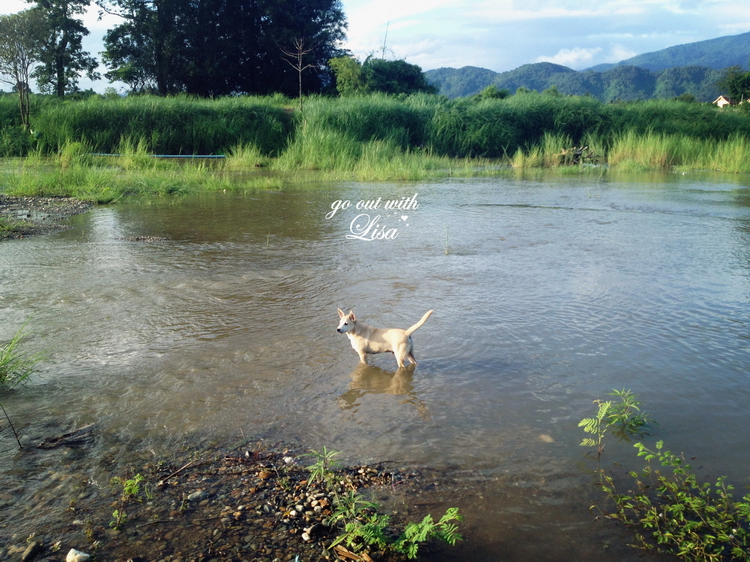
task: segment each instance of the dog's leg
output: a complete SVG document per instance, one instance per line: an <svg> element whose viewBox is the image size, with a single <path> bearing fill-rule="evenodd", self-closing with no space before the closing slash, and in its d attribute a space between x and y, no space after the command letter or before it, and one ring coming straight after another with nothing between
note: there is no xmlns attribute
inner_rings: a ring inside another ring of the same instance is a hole
<svg viewBox="0 0 750 562"><path fill-rule="evenodd" d="M412 336L409 336L408 341L408 345L406 348L406 357L412 365L416 366L417 362L413 354L413 341L411 337Z"/></svg>
<svg viewBox="0 0 750 562"><path fill-rule="evenodd" d="M405 362L411 353L409 349L405 344L401 344L395 349L394 349L393 353L397 361L397 364L399 368L405 367Z"/></svg>

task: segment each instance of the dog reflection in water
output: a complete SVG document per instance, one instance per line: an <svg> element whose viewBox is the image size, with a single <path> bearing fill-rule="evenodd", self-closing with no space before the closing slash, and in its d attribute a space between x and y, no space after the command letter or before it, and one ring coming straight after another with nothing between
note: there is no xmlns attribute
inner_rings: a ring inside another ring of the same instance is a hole
<svg viewBox="0 0 750 562"><path fill-rule="evenodd" d="M349 389L339 397L339 405L346 410L356 410L362 403L361 399L368 394L382 394L406 397L398 402L401 404L410 404L414 406L419 416L426 420L430 419L428 408L423 401L418 398L414 390L413 377L414 371L413 367L400 368L394 372L385 370L377 367L360 363L351 373L351 381Z"/></svg>

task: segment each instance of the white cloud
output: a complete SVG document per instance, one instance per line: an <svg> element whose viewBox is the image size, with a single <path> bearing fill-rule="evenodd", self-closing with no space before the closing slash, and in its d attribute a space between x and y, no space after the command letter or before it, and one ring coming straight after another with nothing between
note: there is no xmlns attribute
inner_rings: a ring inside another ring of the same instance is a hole
<svg viewBox="0 0 750 562"><path fill-rule="evenodd" d="M621 45L615 44L610 49L605 58L604 62L614 63L631 58L635 56L639 53L631 49L627 49Z"/></svg>
<svg viewBox="0 0 750 562"><path fill-rule="evenodd" d="M586 66L590 66L595 56L603 50L599 47L591 48L583 48L577 47L572 49L560 49L557 54L551 57L542 56L537 58L535 62L549 62L565 66L576 69Z"/></svg>

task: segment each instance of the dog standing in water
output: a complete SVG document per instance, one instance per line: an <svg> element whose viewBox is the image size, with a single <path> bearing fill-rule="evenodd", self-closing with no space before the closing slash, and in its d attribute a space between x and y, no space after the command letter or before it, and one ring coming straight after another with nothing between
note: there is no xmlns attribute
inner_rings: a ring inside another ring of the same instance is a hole
<svg viewBox="0 0 750 562"><path fill-rule="evenodd" d="M352 310L348 315L338 308L340 322L336 332L347 334L352 346L359 356L362 363L367 364L367 355L386 352L394 353L399 368L403 368L407 359L412 365L418 365L413 355L413 343L410 335L424 324L433 311L428 311L417 323L405 330L401 329L382 329L369 326L363 323L358 323Z"/></svg>

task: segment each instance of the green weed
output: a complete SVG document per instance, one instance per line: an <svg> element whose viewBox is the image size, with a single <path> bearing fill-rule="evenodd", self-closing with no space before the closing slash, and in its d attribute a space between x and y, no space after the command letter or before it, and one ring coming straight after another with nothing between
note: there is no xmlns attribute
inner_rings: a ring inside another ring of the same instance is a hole
<svg viewBox="0 0 750 562"><path fill-rule="evenodd" d="M334 496L334 509L325 524L333 528L341 528L341 532L334 540L331 546L343 545L352 552L356 553L372 549L383 550L391 550L405 555L411 559L416 557L420 545L432 539L441 540L453 545L462 538L455 523L463 519L457 508L450 508L438 522L434 522L431 515L427 515L420 523L409 522L401 534L394 538L390 516L379 513L377 504L368 501L355 490L348 490L346 495L338 490L338 479L335 471L339 464L334 458L341 453L324 448L320 451L312 451L312 455L318 460L307 468L310 472L309 484L318 483L326 487Z"/></svg>
<svg viewBox="0 0 750 562"><path fill-rule="evenodd" d="M733 498L733 487L726 483L726 477L719 477L714 485L700 482L683 456L663 450L664 442L658 440L653 451L641 442L636 442L637 456L646 462L642 471L629 471L631 482L626 493L618 492L615 477L598 467L596 472L599 476L598 485L615 506L611 513L594 506L605 517L620 521L633 529L637 542L634 546L646 550L670 554L691 562L717 562L727 560L750 561L750 493L738 501ZM603 449L603 435L609 427L629 435L643 438L643 430L647 423L638 408L640 404L629 391L614 391L622 402L614 404L610 401L597 400L598 410L595 417L584 419L579 425L597 438L585 438L582 446L598 446L599 455Z"/></svg>
<svg viewBox="0 0 750 562"><path fill-rule="evenodd" d="M587 433L595 437L584 438L580 445L586 447L596 447L598 459L601 455L605 446L604 437L608 430L612 429L614 434L620 439L629 440L643 437L649 429L649 424L657 423L649 420L649 415L640 411L640 403L630 390L616 390L608 394L620 398L619 402L610 400L606 401L597 399L593 402L598 406L596 415L591 418L586 418L580 421L578 425Z"/></svg>
<svg viewBox="0 0 750 562"><path fill-rule="evenodd" d="M33 373L37 365L41 358L40 354L31 354L20 349L27 336L24 324L16 333L10 341L0 348L0 390L9 390L14 388L28 379Z"/></svg>
<svg viewBox="0 0 750 562"><path fill-rule="evenodd" d="M128 502L136 499L140 500L139 495L142 490L147 499L152 499L152 491L150 486L146 485L141 488L146 479L140 474L136 474L133 478L114 477L110 480L110 484L117 492L119 496L117 504L119 506L112 512L112 521L110 521L110 527L119 530L127 520L128 517L125 508Z"/></svg>

